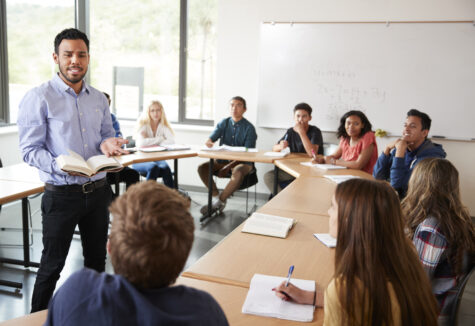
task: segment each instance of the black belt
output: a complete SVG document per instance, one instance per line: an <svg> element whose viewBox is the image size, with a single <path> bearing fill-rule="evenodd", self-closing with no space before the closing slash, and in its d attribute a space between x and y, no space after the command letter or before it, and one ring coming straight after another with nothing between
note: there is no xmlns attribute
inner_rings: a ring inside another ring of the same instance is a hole
<svg viewBox="0 0 475 326"><path fill-rule="evenodd" d="M64 192L81 192L85 194L90 193L97 189L101 188L107 185L107 180L108 179L104 178L99 180L87 182L81 185L76 184L70 185L62 185L60 186L47 183L45 185L45 189L49 191Z"/></svg>

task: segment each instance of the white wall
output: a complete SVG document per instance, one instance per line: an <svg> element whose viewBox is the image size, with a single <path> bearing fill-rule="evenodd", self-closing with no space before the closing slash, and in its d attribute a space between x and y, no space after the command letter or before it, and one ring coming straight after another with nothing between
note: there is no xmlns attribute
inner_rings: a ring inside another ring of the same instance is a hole
<svg viewBox="0 0 475 326"><path fill-rule="evenodd" d="M303 0L219 0L218 17L218 56L217 79L217 106L216 120L228 115L227 102L231 96L242 95L248 102L247 118L252 122L256 122L257 115L259 56L259 37L260 23L264 21L357 21L386 20L475 20L475 1L471 0ZM439 141L443 145L450 159L460 172L462 195L465 204L469 207L471 214L475 216L475 170L472 165L475 160L475 142ZM282 134L284 130L258 128L258 148L269 148ZM333 133L324 133L324 142L337 142ZM381 150L391 139L378 139L378 145ZM271 167L260 164L257 169L260 175ZM391 117L391 119L400 119L402 124L405 117ZM261 183L258 191L266 191ZM313 121L317 126L319 121Z"/></svg>
<svg viewBox="0 0 475 326"><path fill-rule="evenodd" d="M475 1L471 0L218 0L218 52L216 113L215 122L228 115L228 100L235 95L242 95L248 102L247 118L252 122L256 122L257 113L259 46L259 26L262 21L288 21L397 20L475 20ZM475 170L472 165L475 160L475 142L438 141L443 144L449 158L459 170L464 203L469 207L471 214L475 216ZM0 156L5 164L13 164L21 161L18 149L18 137L17 132L6 134L0 130ZM196 171L198 164L207 160L198 158L187 158L179 161L179 184L202 186ZM186 129L175 127L177 143L202 144L210 133L210 128L198 128ZM261 128L257 128L258 138L257 145L259 149L269 149L282 134L284 130ZM262 176L268 170L273 169L271 165L257 164L259 177L258 192L267 193ZM334 133L323 133L324 141L337 143ZM390 139L378 139L378 145L381 150ZM131 127L122 122L122 128L126 134L131 134ZM291 108L289 108L289 124L291 117ZM402 121L405 117L393 117ZM319 121L313 121L317 126Z"/></svg>

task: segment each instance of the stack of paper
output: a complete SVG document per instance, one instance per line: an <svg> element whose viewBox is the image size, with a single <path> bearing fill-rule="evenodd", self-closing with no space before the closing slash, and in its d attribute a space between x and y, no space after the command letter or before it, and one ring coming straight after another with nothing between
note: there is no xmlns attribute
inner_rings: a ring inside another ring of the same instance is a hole
<svg viewBox="0 0 475 326"><path fill-rule="evenodd" d="M192 148L188 145L180 144L170 144L168 145L163 145L163 147L167 148L165 149L169 151L176 150L187 150Z"/></svg>
<svg viewBox="0 0 475 326"><path fill-rule="evenodd" d="M332 248L336 247L337 239L328 234L321 233L317 234L318 233L314 234L315 237L328 247L331 248Z"/></svg>
<svg viewBox="0 0 475 326"><path fill-rule="evenodd" d="M329 179L334 182L338 184L351 179L355 178L359 178L358 176L348 175L324 175L325 178Z"/></svg>
<svg viewBox="0 0 475 326"><path fill-rule="evenodd" d="M329 164L314 164L311 162L301 162L302 165L311 167L315 167L326 170L341 169L346 169L346 167Z"/></svg>
<svg viewBox="0 0 475 326"><path fill-rule="evenodd" d="M246 221L242 230L242 232L251 233L282 238L286 238L290 229L296 223L294 219L290 218L283 217L259 213L255 212Z"/></svg>
<svg viewBox="0 0 475 326"><path fill-rule="evenodd" d="M156 152L165 151L166 149L165 147L161 146L147 146L145 147L141 147L140 146L139 151L148 153L151 152Z"/></svg>
<svg viewBox="0 0 475 326"><path fill-rule="evenodd" d="M276 157L281 158L286 156L290 153L288 152L275 152L271 151L273 152L265 152L264 154L265 156Z"/></svg>
<svg viewBox="0 0 475 326"><path fill-rule="evenodd" d="M306 305L298 304L293 302L285 301L277 297L272 289L287 279L283 277L270 276L259 274L255 274L252 279L250 284L250 288L242 309L242 313L277 318L305 322L309 322L313 321L314 309L313 305ZM315 291L315 281L296 279L291 279L292 284L302 289L310 291Z"/></svg>
<svg viewBox="0 0 475 326"><path fill-rule="evenodd" d="M258 152L258 149L256 148L249 148L241 146L234 146L223 145L219 146L216 146L209 148L205 146L200 149L203 151L223 151L242 152Z"/></svg>

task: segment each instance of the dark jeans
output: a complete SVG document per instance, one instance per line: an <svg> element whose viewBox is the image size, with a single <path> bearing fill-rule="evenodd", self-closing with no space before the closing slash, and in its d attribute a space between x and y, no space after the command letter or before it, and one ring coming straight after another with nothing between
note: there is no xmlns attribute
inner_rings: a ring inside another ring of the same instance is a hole
<svg viewBox="0 0 475 326"><path fill-rule="evenodd" d="M131 168L127 167L124 167L121 171L117 172L108 172L106 176L109 184L113 185L117 182L115 181L121 182L125 182L126 184L126 189L131 185L138 182L140 178L140 177L139 173L135 170ZM118 176L118 181L117 179Z"/></svg>
<svg viewBox="0 0 475 326"><path fill-rule="evenodd" d="M76 225L79 226L84 258L84 266L102 273L105 269L106 247L109 218L108 207L110 203L112 192L108 184L90 193L53 191L45 190L42 200L41 208L42 212L43 248L40 264L33 292L32 303L32 312L46 309L49 301L54 291L57 281L64 266Z"/></svg>
<svg viewBox="0 0 475 326"><path fill-rule="evenodd" d="M141 176L145 176L147 180L155 180L159 177L163 177L163 183L170 188L174 188L173 176L170 168L166 161L155 161L153 162L138 163L133 165L133 169L139 172Z"/></svg>

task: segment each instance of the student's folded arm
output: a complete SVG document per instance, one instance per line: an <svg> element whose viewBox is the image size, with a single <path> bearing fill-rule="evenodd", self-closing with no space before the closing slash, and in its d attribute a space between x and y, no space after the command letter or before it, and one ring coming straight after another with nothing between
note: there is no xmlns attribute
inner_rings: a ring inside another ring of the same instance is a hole
<svg viewBox="0 0 475 326"><path fill-rule="evenodd" d="M383 180L388 180L390 176L390 170L392 162L392 159L390 155L385 155L383 152L378 158L373 171L373 175L376 179Z"/></svg>
<svg viewBox="0 0 475 326"><path fill-rule="evenodd" d="M410 171L405 165L405 158L394 157L392 163L390 170L390 182L394 189L406 189L410 176Z"/></svg>
<svg viewBox="0 0 475 326"><path fill-rule="evenodd" d="M364 168L367 164L371 158L371 157L373 150L374 145L372 144L366 148L361 152L356 161L347 161L341 160L337 161L337 165L345 166L346 167L352 169L356 169L360 170Z"/></svg>
<svg viewBox="0 0 475 326"><path fill-rule="evenodd" d="M312 150L316 152L314 153L318 153L318 145L316 145L312 144L308 136L304 133L303 132L300 136L302 143L308 156L311 157L313 156Z"/></svg>
<svg viewBox="0 0 475 326"><path fill-rule="evenodd" d="M162 145L167 145L174 144L175 142L174 135L170 129L166 127L164 130L164 137L162 141L159 143Z"/></svg>

